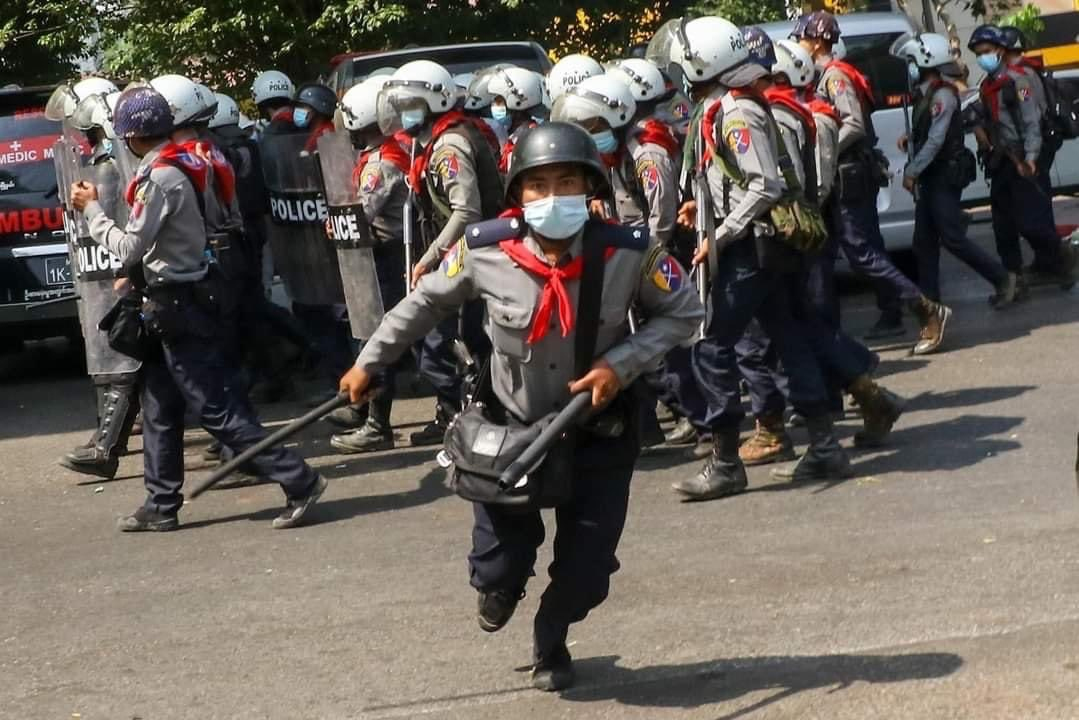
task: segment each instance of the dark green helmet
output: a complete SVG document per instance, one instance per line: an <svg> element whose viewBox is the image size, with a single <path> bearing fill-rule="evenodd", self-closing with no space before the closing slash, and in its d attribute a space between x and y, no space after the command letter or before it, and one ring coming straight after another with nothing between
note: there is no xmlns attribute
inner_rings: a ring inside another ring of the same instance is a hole
<svg viewBox="0 0 1079 720"><path fill-rule="evenodd" d="M587 131L575 124L555 121L542 124L524 132L515 145L510 161L510 171L506 184L506 199L511 202L515 199L517 181L523 173L530 169L561 163L581 164L594 181L594 193L599 194L608 188L607 169L591 136Z"/></svg>

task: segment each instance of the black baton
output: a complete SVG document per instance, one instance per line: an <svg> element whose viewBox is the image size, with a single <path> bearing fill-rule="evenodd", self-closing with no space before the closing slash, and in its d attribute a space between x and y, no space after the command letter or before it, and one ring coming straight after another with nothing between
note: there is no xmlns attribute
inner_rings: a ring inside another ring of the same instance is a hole
<svg viewBox="0 0 1079 720"><path fill-rule="evenodd" d="M201 483L195 486L187 496L194 499L230 475L238 468L266 449L280 443L335 410L349 404L349 393L341 392L331 399L263 439L220 467ZM373 390L364 397L363 402L369 401L378 390Z"/></svg>
<svg viewBox="0 0 1079 720"><path fill-rule="evenodd" d="M588 390L575 395L567 406L561 410L547 427L541 433L500 475L499 485L503 490L514 487L535 463L556 443L565 432L591 409L592 391Z"/></svg>

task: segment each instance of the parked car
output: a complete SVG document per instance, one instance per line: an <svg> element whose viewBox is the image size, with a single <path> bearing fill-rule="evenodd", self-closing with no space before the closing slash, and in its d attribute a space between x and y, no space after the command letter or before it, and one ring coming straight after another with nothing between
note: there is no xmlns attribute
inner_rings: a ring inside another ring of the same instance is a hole
<svg viewBox="0 0 1079 720"><path fill-rule="evenodd" d="M499 63L507 63L546 74L552 65L544 48L535 42L521 41L517 42L491 42L412 48L382 52L346 54L335 58L327 83L339 96L377 70L393 70L410 61L424 59L433 61L442 65L453 75L468 73Z"/></svg>
<svg viewBox="0 0 1079 720"><path fill-rule="evenodd" d="M53 87L0 89L0 348L19 344L22 340L61 335L78 335L77 310L63 226L63 213L59 206L52 148L61 131L59 124L44 118L43 109Z"/></svg>

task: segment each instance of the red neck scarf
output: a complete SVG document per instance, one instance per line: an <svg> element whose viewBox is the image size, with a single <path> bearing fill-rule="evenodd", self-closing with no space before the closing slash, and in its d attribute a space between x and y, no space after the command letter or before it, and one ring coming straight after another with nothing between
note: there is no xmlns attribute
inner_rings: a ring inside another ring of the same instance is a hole
<svg viewBox="0 0 1079 720"><path fill-rule="evenodd" d="M834 121L837 125L841 124L841 119L833 106L828 102L820 98L815 92L813 88L810 86L806 88L801 99L807 106L813 114L819 114L828 117Z"/></svg>
<svg viewBox="0 0 1079 720"><path fill-rule="evenodd" d="M539 304L536 310L527 340L528 344L535 344L545 337L549 329L552 313L557 305L562 337L566 337L573 330L575 319L574 309L565 282L579 279L583 271L584 258L581 254L562 267L552 267L546 261L541 259L525 246L522 237L513 237L500 242L499 247L509 258L526 271L545 280ZM500 214L500 218L523 218L523 209L513 207ZM608 259L613 255L615 248L607 247L603 258Z"/></svg>
<svg viewBox="0 0 1079 720"><path fill-rule="evenodd" d="M682 153L679 143L668 125L653 118L649 118L645 121L643 126L636 136L637 141L642 144L654 144L664 148L672 159L678 159Z"/></svg>
<svg viewBox="0 0 1079 720"><path fill-rule="evenodd" d="M334 125L332 120L322 119L313 126L310 131L304 149L309 152L313 152L317 146L317 141L320 136L326 133L334 131Z"/></svg>
<svg viewBox="0 0 1079 720"><path fill-rule="evenodd" d="M506 142L502 145L501 154L499 161L499 171L505 175L508 171L509 162L518 139L527 130L537 127L537 123L533 121L527 121L510 133Z"/></svg>
<svg viewBox="0 0 1079 720"><path fill-rule="evenodd" d="M358 188L362 173L368 162L371 154L377 150L380 154L380 160L391 164L404 174L409 173L409 155L400 144L400 139L396 136L384 139L382 143L378 148L361 153L358 158L352 174L353 185Z"/></svg>
<svg viewBox="0 0 1079 720"><path fill-rule="evenodd" d="M435 122L432 128L430 140L422 154L415 159L409 174L409 182L414 191L420 191L420 183L430 161L434 147L438 138L453 127L462 124L470 124L479 130L495 153L499 152L499 143L492 129L482 120L468 116L459 110L453 110L446 113Z"/></svg>
<svg viewBox="0 0 1079 720"><path fill-rule="evenodd" d="M201 193L205 192L209 178L210 166L192 149L188 147L197 143L197 141L190 141L182 146L171 142L164 146L151 164L142 168L129 183L125 191L125 200L130 207L134 205L137 188L153 169L164 167L179 167L195 186L196 191Z"/></svg>
<svg viewBox="0 0 1079 720"><path fill-rule="evenodd" d="M826 65L824 70L826 71L834 67L840 70L852 83L863 104L871 110L874 106L873 95L870 84L863 74L856 68L852 65L842 60L832 60Z"/></svg>
<svg viewBox="0 0 1079 720"><path fill-rule="evenodd" d="M800 117L808 133L807 140L815 143L816 127L812 112L809 108L798 100L795 88L788 86L784 87L772 86L764 91L764 95L770 104L784 107Z"/></svg>
<svg viewBox="0 0 1079 720"><path fill-rule="evenodd" d="M1022 56L1010 65L1013 67L1017 67L1026 69L1038 74L1044 71L1044 62L1039 58L1033 58Z"/></svg>
<svg viewBox="0 0 1079 720"><path fill-rule="evenodd" d="M990 111L990 116L994 122L999 120L1000 110L1000 93L1003 88L1010 83L1013 82L1006 70L1001 70L995 79L988 76L982 81L979 91L983 104Z"/></svg>
<svg viewBox="0 0 1079 720"><path fill-rule="evenodd" d="M200 140L194 140L183 143L182 148L209 162L213 170L213 185L216 193L224 205L231 205L236 196L236 182L234 169L220 150L214 143Z"/></svg>

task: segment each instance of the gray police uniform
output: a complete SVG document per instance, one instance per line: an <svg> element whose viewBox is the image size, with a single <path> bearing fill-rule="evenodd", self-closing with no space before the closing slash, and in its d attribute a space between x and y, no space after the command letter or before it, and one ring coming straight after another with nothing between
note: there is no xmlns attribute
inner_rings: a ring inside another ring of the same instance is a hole
<svg viewBox="0 0 1079 720"><path fill-rule="evenodd" d="M826 206L834 187L837 172L838 154L838 142L839 124L830 116L824 113L813 112L816 129L816 139L815 156L818 186L818 200L822 207Z"/></svg>
<svg viewBox="0 0 1079 720"><path fill-rule="evenodd" d="M960 202L965 179L958 177L958 163L965 150L957 89L949 83L925 83L920 84L913 111L911 144L915 154L904 170L904 175L918 181L913 247L919 266L919 283L926 295L936 301L940 302L939 256L942 245L995 286L1007 279L1007 272L1001 265L967 238Z"/></svg>
<svg viewBox="0 0 1079 720"><path fill-rule="evenodd" d="M647 120L641 120L627 138L626 149L633 166L633 174L624 178L620 172L615 190L618 218L623 224L636 226L647 224L652 242L662 247L668 247L675 228L679 204L678 183L680 158L672 158L667 149L653 142L641 142L640 132Z"/></svg>
<svg viewBox="0 0 1079 720"><path fill-rule="evenodd" d="M1042 153L1041 115L1035 87L1024 69L1008 66L983 79L980 90L984 127L992 145L987 165L987 173L990 177L990 200L997 251L1004 266L1008 271L1019 274L1023 270L1019 236L1026 238L1034 251L1034 269L1054 273L1061 263L1061 244L1056 232L1047 168L1038 167L1039 174L1044 177L1025 178L1018 172L1017 163L1021 161L1037 163Z"/></svg>
<svg viewBox="0 0 1079 720"><path fill-rule="evenodd" d="M184 408L198 414L205 429L234 453L242 452L267 436L245 397L236 394L239 385L232 369L227 366L212 285L207 285L206 231L193 182L177 167L156 162L163 145L146 154L137 171L135 197L126 226L121 228L106 216L98 202L90 202L85 210L94 241L115 253L128 268L141 261L147 285L143 310L148 330L160 343L160 351L152 353L143 363L144 476L148 494L145 505L151 512L174 515L182 505ZM252 462L258 474L281 484L288 497L304 497L317 480L317 476L298 455L279 447L260 453Z"/></svg>
<svg viewBox="0 0 1079 720"><path fill-rule="evenodd" d="M519 220L492 220L469 228L465 238L449 252L438 271L426 275L411 294L388 314L358 357L357 366L374 373L395 360L411 343L465 302L478 298L487 308L487 329L494 347L490 367L493 396L518 420L529 424L568 403L568 384L574 379L576 326L563 338L556 319L543 338L531 344L527 341L545 281L516 265L497 243L522 236L522 247L547 264L543 251ZM581 620L607 597L609 575L619 568L615 553L627 511L629 483L638 449L634 423L628 420L620 437L602 438L582 431L574 456L574 499L556 510L555 562L535 620L536 657L544 657L563 644L570 624ZM581 255L584 242L601 242L614 249L605 266L596 356L607 361L625 387L674 346L691 338L704 312L683 269L661 249L648 249L647 230L611 226L593 219L571 243L559 265ZM497 507L476 504L470 567L472 585L482 591L502 590L519 594L532 573L537 548L545 538L541 513L507 514ZM631 303L641 306L651 318L636 335L629 334L626 318ZM578 301L580 280L564 281L574 309ZM629 410L623 395L611 406Z"/></svg>

